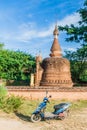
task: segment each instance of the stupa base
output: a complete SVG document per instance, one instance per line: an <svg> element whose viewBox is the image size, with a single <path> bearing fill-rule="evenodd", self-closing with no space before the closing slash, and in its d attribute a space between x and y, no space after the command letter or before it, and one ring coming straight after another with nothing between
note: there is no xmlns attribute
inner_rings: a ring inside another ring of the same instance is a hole
<svg viewBox="0 0 87 130"><path fill-rule="evenodd" d="M52 88L58 88L56 87L61 88L72 88L73 87L73 83L69 83L63 84L65 83L61 83L55 84L57 83L51 83L43 82L39 85L42 86L44 87L42 88L46 87L50 88L54 87Z"/></svg>

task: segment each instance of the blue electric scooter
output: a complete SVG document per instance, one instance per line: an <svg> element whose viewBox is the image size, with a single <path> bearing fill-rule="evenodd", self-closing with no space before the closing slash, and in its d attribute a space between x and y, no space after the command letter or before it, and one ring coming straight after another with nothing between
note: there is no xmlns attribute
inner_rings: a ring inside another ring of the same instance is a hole
<svg viewBox="0 0 87 130"><path fill-rule="evenodd" d="M45 108L46 110L47 103L49 103L49 98L51 98L51 96L47 97L48 96L44 97L43 102L40 103L36 110L32 113L31 117L31 121L34 122L38 122L42 120L43 118L43 120L47 118L52 119L61 119L62 120L66 117L67 117L69 110L68 109L71 105L71 103L61 103L57 105L54 105L54 111L53 112L45 113Z"/></svg>

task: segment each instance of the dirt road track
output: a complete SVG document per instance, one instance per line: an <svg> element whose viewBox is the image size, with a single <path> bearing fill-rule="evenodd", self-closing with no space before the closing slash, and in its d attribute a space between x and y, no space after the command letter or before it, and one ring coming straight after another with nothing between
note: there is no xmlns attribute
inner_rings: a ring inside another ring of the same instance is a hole
<svg viewBox="0 0 87 130"><path fill-rule="evenodd" d="M11 116L11 118L6 116L6 117L1 115L0 118L0 130L87 130L87 108L84 109L84 110L76 112L71 112L69 117L68 117L64 120L63 121L57 120L50 120L42 121L38 123L32 123L28 121L25 121L19 118L20 117L15 117L13 120Z"/></svg>

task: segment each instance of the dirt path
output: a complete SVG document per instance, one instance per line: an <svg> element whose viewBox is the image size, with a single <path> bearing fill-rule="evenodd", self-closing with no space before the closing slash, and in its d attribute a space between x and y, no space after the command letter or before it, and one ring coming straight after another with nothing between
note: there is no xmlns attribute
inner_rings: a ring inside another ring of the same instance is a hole
<svg viewBox="0 0 87 130"><path fill-rule="evenodd" d="M0 118L0 130L87 130L87 108L81 111L75 112L71 112L69 117L68 117L64 120L63 121L57 120L50 120L42 121L38 123L32 123L25 119L25 121L16 116L12 119L12 117L10 117L3 115L5 116L1 115Z"/></svg>

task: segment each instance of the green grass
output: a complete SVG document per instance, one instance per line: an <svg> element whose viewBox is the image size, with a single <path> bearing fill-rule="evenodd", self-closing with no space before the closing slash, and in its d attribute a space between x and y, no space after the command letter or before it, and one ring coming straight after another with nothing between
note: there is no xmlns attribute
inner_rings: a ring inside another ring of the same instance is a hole
<svg viewBox="0 0 87 130"><path fill-rule="evenodd" d="M82 109L87 108L87 100L82 100L74 101L60 100L61 101L55 100L51 100L50 103L48 103L46 111L48 111L52 112L53 110L53 106L62 102L70 102L72 104L70 108L72 110L70 111L78 110ZM36 108L37 106L38 108L39 103L43 101L40 100L25 100L23 104L22 104L18 110L18 112L24 115L29 115L29 117Z"/></svg>
<svg viewBox="0 0 87 130"><path fill-rule="evenodd" d="M72 102L71 110L79 110L85 108L87 108L87 100L77 100L79 101Z"/></svg>

